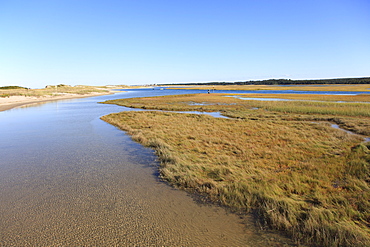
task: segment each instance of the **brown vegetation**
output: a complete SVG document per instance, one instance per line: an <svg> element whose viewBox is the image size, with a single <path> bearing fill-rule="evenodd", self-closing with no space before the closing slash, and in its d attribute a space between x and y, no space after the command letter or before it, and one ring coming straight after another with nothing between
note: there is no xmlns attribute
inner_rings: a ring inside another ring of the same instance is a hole
<svg viewBox="0 0 370 247"><path fill-rule="evenodd" d="M298 241L324 246L370 246L370 240L370 187L370 143L363 143L363 138L331 127L327 121L334 122L346 128L361 134L370 135L369 104L340 103L336 103L320 102L305 104L301 101L279 102L250 101L216 95L193 95L171 96L117 100L108 102L131 107L165 110L219 111L232 119L214 118L206 115L186 114L167 112L122 112L102 117L102 119L126 131L136 141L155 150L161 162L160 171L161 177L176 187L205 194L212 200L239 210L256 210L267 225L288 232Z"/></svg>

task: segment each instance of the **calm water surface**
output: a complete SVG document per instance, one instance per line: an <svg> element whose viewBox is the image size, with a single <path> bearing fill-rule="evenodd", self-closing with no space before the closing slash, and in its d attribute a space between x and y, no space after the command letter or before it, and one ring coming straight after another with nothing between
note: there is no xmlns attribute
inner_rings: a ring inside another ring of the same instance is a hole
<svg viewBox="0 0 370 247"><path fill-rule="evenodd" d="M156 158L152 151L135 143L121 131L98 118L109 113L122 111L122 107L96 103L110 99L155 95L189 93L189 91L167 90L132 90L113 95L54 102L0 112L0 246L125 246L129 245L152 246L283 246L290 241L274 233L259 232L249 218L230 214L222 208L197 203L184 192L173 189L164 183L158 181L156 174Z"/></svg>

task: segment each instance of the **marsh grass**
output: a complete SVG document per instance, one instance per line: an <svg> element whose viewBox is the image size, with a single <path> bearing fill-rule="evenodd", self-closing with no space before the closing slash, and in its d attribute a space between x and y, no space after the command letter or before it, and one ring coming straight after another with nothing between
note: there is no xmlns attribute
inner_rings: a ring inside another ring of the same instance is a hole
<svg viewBox="0 0 370 247"><path fill-rule="evenodd" d="M257 211L264 224L289 233L298 241L320 246L369 246L370 192L369 186L370 178L370 144L363 144L361 137L332 128L330 124L316 121L332 120L345 125L351 123L355 129L362 127L368 132L369 117L348 115L343 111L342 115L328 114L292 113L262 109L252 110L249 102L218 95L185 95L121 100L109 102L128 106L152 109L221 111L234 119L214 118L206 115L184 114L165 112L124 112L106 115L102 119L126 131L135 140L155 150L161 162L160 169L161 177L174 186L206 195L212 200L238 210ZM203 105L190 105L189 102L201 103ZM257 102L263 104L267 102Z"/></svg>
<svg viewBox="0 0 370 247"><path fill-rule="evenodd" d="M282 99L286 99L306 101L313 101L336 102L343 102L341 103L350 102L354 103L363 102L370 102L370 96L369 94L347 95L338 95L312 94L260 94L256 93L252 94L248 93L249 94L237 94L238 97L243 97L247 99L250 98L261 98Z"/></svg>
<svg viewBox="0 0 370 247"><path fill-rule="evenodd" d="M234 118L255 120L264 119L274 119L314 121L329 121L337 124L341 127L359 134L366 135L370 135L370 105L367 103L354 103L360 101L368 102L370 99L370 95L345 96L343 95L331 95L326 98L326 102L320 102L306 101L310 95L276 95L274 97L283 99L288 97L296 99L298 101L268 101L244 100L225 96L232 96L229 94L190 94L188 95L170 96L139 98L111 100L103 103L115 104L128 107L147 109L175 111L190 111L221 112L223 115ZM322 95L311 95L313 100L323 100ZM250 97L273 97L266 95L254 94ZM346 101L346 103L336 103L331 101ZM303 98L303 102L298 100Z"/></svg>

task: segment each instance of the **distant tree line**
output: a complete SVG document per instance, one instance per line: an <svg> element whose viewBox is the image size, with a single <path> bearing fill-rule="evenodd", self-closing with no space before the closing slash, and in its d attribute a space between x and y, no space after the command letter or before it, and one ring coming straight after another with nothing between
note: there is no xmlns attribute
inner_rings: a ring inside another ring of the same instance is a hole
<svg viewBox="0 0 370 247"><path fill-rule="evenodd" d="M15 86L3 86L1 87L0 88L1 89L5 90L12 89L29 89L25 87Z"/></svg>
<svg viewBox="0 0 370 247"><path fill-rule="evenodd" d="M280 79L273 79L254 81L228 82L217 82L195 83L182 83L182 85L294 85L329 84L370 84L370 77L364 77L362 78L347 78L329 79L325 79L303 80ZM176 85L174 84L159 84L162 85Z"/></svg>

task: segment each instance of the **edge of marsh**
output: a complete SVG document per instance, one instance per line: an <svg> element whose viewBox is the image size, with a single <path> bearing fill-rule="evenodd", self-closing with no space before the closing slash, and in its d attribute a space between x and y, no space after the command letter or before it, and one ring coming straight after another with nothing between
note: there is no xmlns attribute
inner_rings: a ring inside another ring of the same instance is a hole
<svg viewBox="0 0 370 247"><path fill-rule="evenodd" d="M230 207L248 210L255 209L266 224L289 233L297 240L314 245L331 246L365 246L370 243L370 232L366 224L369 211L366 207L368 203L358 196L362 191L366 197L370 193L366 180L370 157L370 144L360 144L360 138L351 136L338 130L330 130L330 125L325 126L318 125L312 129L313 123L306 125L309 121L328 119L354 129L360 132L369 133L368 117L364 116L358 121L352 116L319 115L315 117L310 113L293 114L285 111L262 110L258 112L248 109L244 106L234 109L229 98L225 104L214 104L218 98L209 97L210 105L203 104L205 96L182 95L119 100L104 102L136 108L164 110L175 110L196 107L210 112L215 107L222 107L224 115L235 118L238 123L228 127L229 120L215 120L211 117L201 116L180 117L174 113L136 112L125 112L112 114L101 117L105 121L112 124L125 131L136 141L155 150L159 158L161 177L175 187L206 194L213 200ZM215 137L219 133L231 131L243 123L245 130L235 135L229 140ZM173 129L171 125L183 126L187 120L189 128L196 128L194 133ZM234 145L233 141L244 135L243 143L248 144L249 149ZM216 153L204 146L227 150L221 156L215 159ZM259 136L249 129L258 127L265 139L259 142ZM282 129L280 134L275 137L271 125ZM214 132L216 122L220 123L218 129L223 131ZM189 102L201 103L201 105L189 105ZM238 175L238 167L243 167L241 171L242 175ZM181 140L176 140L177 136L182 136ZM233 158L240 155L241 160ZM362 132L359 127L365 128Z"/></svg>

